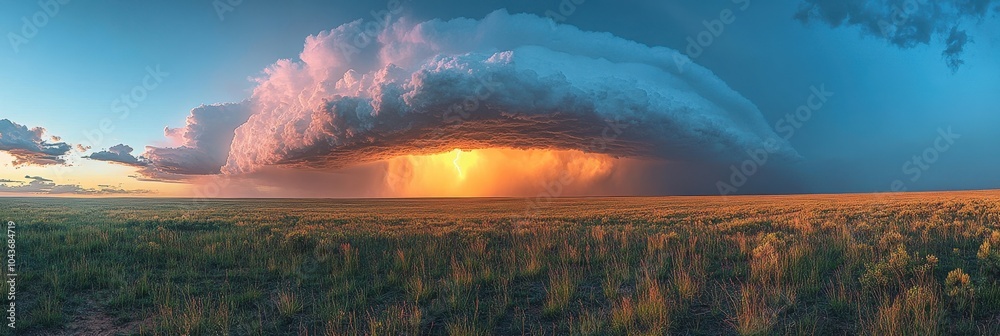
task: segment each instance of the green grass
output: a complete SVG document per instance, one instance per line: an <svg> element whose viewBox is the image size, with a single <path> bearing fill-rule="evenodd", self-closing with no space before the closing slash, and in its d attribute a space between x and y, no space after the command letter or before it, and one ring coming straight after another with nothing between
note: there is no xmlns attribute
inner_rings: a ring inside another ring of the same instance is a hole
<svg viewBox="0 0 1000 336"><path fill-rule="evenodd" d="M56 332L161 335L234 335L449 334L455 335L520 334L744 334L1000 334L1000 196L1000 192L823 196L553 199L524 221L530 201L519 199L314 200L50 199L0 198L0 219L17 221L18 285L18 332L41 334Z"/></svg>

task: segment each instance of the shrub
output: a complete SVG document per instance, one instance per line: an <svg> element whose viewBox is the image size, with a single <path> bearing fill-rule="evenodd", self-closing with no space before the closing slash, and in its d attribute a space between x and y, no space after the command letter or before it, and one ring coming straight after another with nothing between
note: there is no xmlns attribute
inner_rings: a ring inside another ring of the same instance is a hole
<svg viewBox="0 0 1000 336"><path fill-rule="evenodd" d="M974 299L974 288L969 275L967 275L961 268L950 271L945 281L945 287L947 295L954 301L959 311L962 311L972 303Z"/></svg>
<svg viewBox="0 0 1000 336"><path fill-rule="evenodd" d="M984 277L995 280L998 277L1000 277L1000 231L993 231L990 236L987 237L981 245L978 251L977 256L980 261L980 269Z"/></svg>

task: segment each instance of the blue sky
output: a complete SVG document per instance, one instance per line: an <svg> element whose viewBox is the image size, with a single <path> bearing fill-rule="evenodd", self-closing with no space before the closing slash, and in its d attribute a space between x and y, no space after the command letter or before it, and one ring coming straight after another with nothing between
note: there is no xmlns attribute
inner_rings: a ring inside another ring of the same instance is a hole
<svg viewBox="0 0 1000 336"><path fill-rule="evenodd" d="M788 140L804 159L794 164L771 165L741 192L811 192L886 191L894 179L909 178L901 166L934 142L940 129L950 127L962 137L918 181L906 182L914 190L1000 187L997 152L1000 134L993 130L1000 122L1000 75L996 56L1000 50L1000 25L993 10L983 18L960 23L974 41L965 46L964 65L954 72L943 61L944 42L940 36L911 48L899 48L850 24L836 27L814 20L805 24L792 18L804 1L754 1L743 11L735 1L641 1L619 2L588 0L576 6L563 22L586 31L605 32L643 44L684 51L690 38L705 30L704 21L718 19L722 10L734 10L735 20L694 60L755 105L770 126L806 102L813 86L823 86L836 94ZM84 132L99 127L100 119L115 116L112 101L141 84L151 66L170 74L93 149L104 149L123 142L137 148L174 145L163 136L164 127L183 127L190 110L201 105L243 101L257 84L249 80L279 59L297 59L306 37L357 19L370 20L370 12L384 9L387 1L295 1L278 3L245 0L221 19L211 1L157 2L71 2L60 7L59 12L16 52L7 44L0 51L0 117L30 127L40 126L70 144L89 143ZM404 15L413 22L461 17L481 18L498 9L544 16L569 1L480 1L472 3L440 0L427 0L405 4ZM37 2L0 0L0 31L21 32L23 19L43 10ZM724 166L718 180L729 179Z"/></svg>
<svg viewBox="0 0 1000 336"><path fill-rule="evenodd" d="M3 116L27 125L44 125L51 133L63 135L69 140L81 141L85 127L97 128L100 117L117 115L110 109L112 101L141 83L148 66L160 65L170 75L128 118L127 125L114 132L104 148L119 143L151 144L162 139L162 128L167 125L181 126L188 111L198 105L243 100L253 85L248 79L278 59L296 57L301 50L303 37L340 24L355 17L346 15L347 4L285 6L270 2L246 3L225 14L221 22L211 1L147 2L110 1L96 3L70 2L17 54L10 47L0 49L0 76L9 79L0 84L1 112ZM4 10L0 15L4 31L20 31L22 16L30 16L41 9L35 2L4 1Z"/></svg>

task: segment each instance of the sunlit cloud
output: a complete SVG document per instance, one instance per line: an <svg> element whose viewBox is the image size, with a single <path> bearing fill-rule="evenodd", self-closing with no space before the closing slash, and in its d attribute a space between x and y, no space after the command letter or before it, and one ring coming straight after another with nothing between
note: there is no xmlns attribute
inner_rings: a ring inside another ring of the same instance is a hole
<svg viewBox="0 0 1000 336"><path fill-rule="evenodd" d="M0 181L0 193L10 194L33 195L72 195L95 196L126 195L149 194L153 191L147 190L134 190L126 189L109 185L101 185L96 188L88 188L73 184L57 184L53 180L38 176L25 176L25 178L31 180L27 183L5 179Z"/></svg>
<svg viewBox="0 0 1000 336"><path fill-rule="evenodd" d="M777 143L774 161L798 159L796 151L772 131L757 108L708 70L693 64L680 70L676 65L677 51L660 47L650 47L604 33L585 32L569 25L554 25L549 19L527 14L512 15L501 9L480 20L462 19L413 23L403 19L379 34L373 46L356 54L340 47L350 44L360 20L307 38L298 60L281 60L265 70L250 98L242 103L204 106L192 110L184 128L166 130L166 136L182 144L177 147L148 147L141 157L122 157L121 151L95 153L89 157L130 164L143 161L139 177L144 180L190 180L193 176L221 174L259 178L277 171L341 171L353 167L372 167L372 162L388 168L383 179L375 178L370 186L393 195L489 195L537 190L537 186L499 186L505 178L499 171L511 172L525 179L559 179L567 172L580 182L607 176L617 158L642 158L658 160L701 162L728 162L771 141ZM455 176L441 176L438 167L455 171Z"/></svg>
<svg viewBox="0 0 1000 336"><path fill-rule="evenodd" d="M45 140L45 129L41 127L29 128L6 119L0 119L0 151L6 152L15 158L13 166L32 165L53 165L66 163L64 157L73 148L65 142L58 142L61 138L53 135L49 140Z"/></svg>

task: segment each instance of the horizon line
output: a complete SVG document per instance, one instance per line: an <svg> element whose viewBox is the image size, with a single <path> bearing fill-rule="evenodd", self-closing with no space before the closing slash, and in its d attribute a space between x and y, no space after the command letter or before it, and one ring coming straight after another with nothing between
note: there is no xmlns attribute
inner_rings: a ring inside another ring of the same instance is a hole
<svg viewBox="0 0 1000 336"><path fill-rule="evenodd" d="M395 197L214 197L210 198L200 197L170 196L137 196L63 195L34 195L30 196L22 195L0 195L0 199L138 199L191 200L203 200L207 201L224 200L435 200L510 199L589 199L612 198L687 198L772 197L819 196L901 195L926 194L962 193L1000 191L1000 187L990 189L955 189L908 191L838 192L819 193L753 194L724 195L714 194L643 195L592 195L570 196L543 195L529 196L435 196Z"/></svg>

